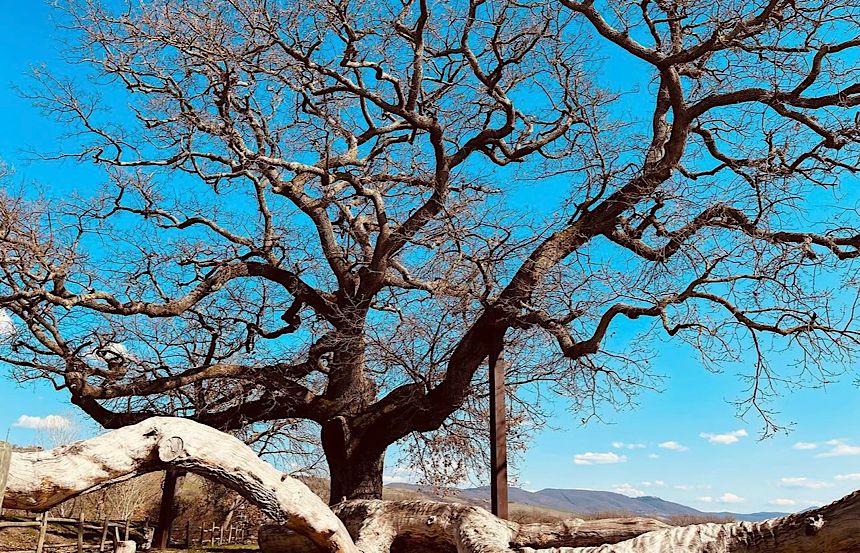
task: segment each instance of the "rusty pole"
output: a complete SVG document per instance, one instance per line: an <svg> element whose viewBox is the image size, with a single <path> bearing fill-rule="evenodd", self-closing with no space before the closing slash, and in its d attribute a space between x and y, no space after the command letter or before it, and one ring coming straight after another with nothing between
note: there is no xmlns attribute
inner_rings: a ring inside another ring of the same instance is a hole
<svg viewBox="0 0 860 553"><path fill-rule="evenodd" d="M488 357L490 388L490 437L491 447L490 454L491 476L490 482L491 494L491 512L504 520L508 517L507 449L506 440L507 429L505 399L505 365L501 357L503 343L500 339L491 349Z"/></svg>

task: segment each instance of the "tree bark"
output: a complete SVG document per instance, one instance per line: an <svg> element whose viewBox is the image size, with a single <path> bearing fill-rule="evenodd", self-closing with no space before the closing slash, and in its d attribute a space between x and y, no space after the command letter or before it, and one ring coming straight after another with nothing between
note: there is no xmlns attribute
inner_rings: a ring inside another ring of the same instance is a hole
<svg viewBox="0 0 860 553"><path fill-rule="evenodd" d="M167 549L169 545L170 534L175 515L175 498L177 482L180 476L175 470L167 470L165 472L163 489L158 518L154 536L153 545L154 549Z"/></svg>
<svg viewBox="0 0 860 553"><path fill-rule="evenodd" d="M345 500L382 499L383 479L384 449L378 454L375 446L367 446L363 436L350 428L345 417L337 417L323 425L321 433L322 443L326 456L330 477L330 487L329 504L335 504Z"/></svg>

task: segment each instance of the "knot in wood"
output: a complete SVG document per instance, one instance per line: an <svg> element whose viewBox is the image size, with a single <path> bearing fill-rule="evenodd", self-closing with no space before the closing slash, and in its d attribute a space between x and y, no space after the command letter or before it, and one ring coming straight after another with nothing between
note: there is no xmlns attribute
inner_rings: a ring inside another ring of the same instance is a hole
<svg viewBox="0 0 860 553"><path fill-rule="evenodd" d="M158 450L159 459L164 462L170 462L174 461L185 454L184 447L184 443L181 437L174 436L163 440L159 443Z"/></svg>
<svg viewBox="0 0 860 553"><path fill-rule="evenodd" d="M431 526L431 525L435 524L436 520L437 520L436 516L429 516L426 522L427 526Z"/></svg>
<svg viewBox="0 0 860 553"><path fill-rule="evenodd" d="M823 515L818 514L818 515L811 517L807 517L804 522L805 522L805 532L807 536L811 536L817 534L823 527L825 523Z"/></svg>

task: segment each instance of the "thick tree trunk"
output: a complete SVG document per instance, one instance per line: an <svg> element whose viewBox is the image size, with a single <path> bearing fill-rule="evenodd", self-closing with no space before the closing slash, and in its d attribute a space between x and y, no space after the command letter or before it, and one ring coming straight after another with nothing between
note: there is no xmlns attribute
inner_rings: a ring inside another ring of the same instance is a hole
<svg viewBox="0 0 860 553"><path fill-rule="evenodd" d="M363 444L362 436L356 435L355 431L349 428L345 418L339 416L323 425L321 436L330 474L330 488L329 503L334 504L346 500L369 499L382 499L384 451L378 454Z"/></svg>

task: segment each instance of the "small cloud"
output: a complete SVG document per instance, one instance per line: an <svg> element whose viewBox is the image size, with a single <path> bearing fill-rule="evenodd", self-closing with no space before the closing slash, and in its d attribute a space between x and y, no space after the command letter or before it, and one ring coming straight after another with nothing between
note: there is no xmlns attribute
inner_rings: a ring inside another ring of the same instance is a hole
<svg viewBox="0 0 860 553"><path fill-rule="evenodd" d="M697 485L676 485L672 487L679 490L688 491L698 489L710 489L712 485L702 484Z"/></svg>
<svg viewBox="0 0 860 553"><path fill-rule="evenodd" d="M735 431L721 434L704 433L700 433L700 437L707 439L710 443L726 445L738 442L740 438L748 435L746 429L740 429Z"/></svg>
<svg viewBox="0 0 860 553"><path fill-rule="evenodd" d="M831 440L825 443L826 445L831 446L830 450L816 455L817 458L831 457L836 456L845 456L860 455L860 446L853 446L848 444L843 440Z"/></svg>
<svg viewBox="0 0 860 553"><path fill-rule="evenodd" d="M815 449L818 447L818 443L807 442L796 442L792 447L793 449L798 450L808 450Z"/></svg>
<svg viewBox="0 0 860 553"><path fill-rule="evenodd" d="M412 471L407 468L399 466L394 466L390 473L383 475L383 484L402 483L412 483L416 481L416 476Z"/></svg>
<svg viewBox="0 0 860 553"><path fill-rule="evenodd" d="M648 456L649 459L658 459L659 457L659 455L655 453L650 453Z"/></svg>
<svg viewBox="0 0 860 553"><path fill-rule="evenodd" d="M833 478L840 481L851 480L860 480L860 473L851 473L847 474L837 475Z"/></svg>
<svg viewBox="0 0 860 553"><path fill-rule="evenodd" d="M745 498L736 495L732 493L727 492L718 497L718 500L723 503L741 503L745 501Z"/></svg>
<svg viewBox="0 0 860 553"><path fill-rule="evenodd" d="M58 415L49 415L44 417L24 415L21 415L12 426L36 430L45 430L52 429L67 428L71 426L71 421L65 417Z"/></svg>
<svg viewBox="0 0 860 553"><path fill-rule="evenodd" d="M580 454L576 454L574 458L574 463L578 465L607 464L612 464L625 462L627 461L627 457L623 455L619 455L613 452L607 452L603 453L595 452L588 452Z"/></svg>
<svg viewBox="0 0 860 553"><path fill-rule="evenodd" d="M665 449L682 452L688 450L689 448L675 441L667 441L659 444L658 443L658 447Z"/></svg>
<svg viewBox="0 0 860 553"><path fill-rule="evenodd" d="M713 502L713 497L709 496L704 496L696 498L697 500L698 501L706 503L710 503Z"/></svg>
<svg viewBox="0 0 860 553"><path fill-rule="evenodd" d="M612 442L612 447L618 449L641 449L646 447L646 445L641 443L627 443L619 441L614 441L616 442Z"/></svg>
<svg viewBox="0 0 860 553"><path fill-rule="evenodd" d="M815 489L819 489L831 487L831 484L821 481L811 479L804 477L782 477L779 484L784 487Z"/></svg>
<svg viewBox="0 0 860 553"><path fill-rule="evenodd" d="M771 505L782 507L789 507L794 506L798 503L792 499L778 498L779 499L774 499L767 502Z"/></svg>
<svg viewBox="0 0 860 553"><path fill-rule="evenodd" d="M633 497L640 497L646 495L644 491L638 489L627 483L617 485L612 488L612 491L626 496Z"/></svg>

